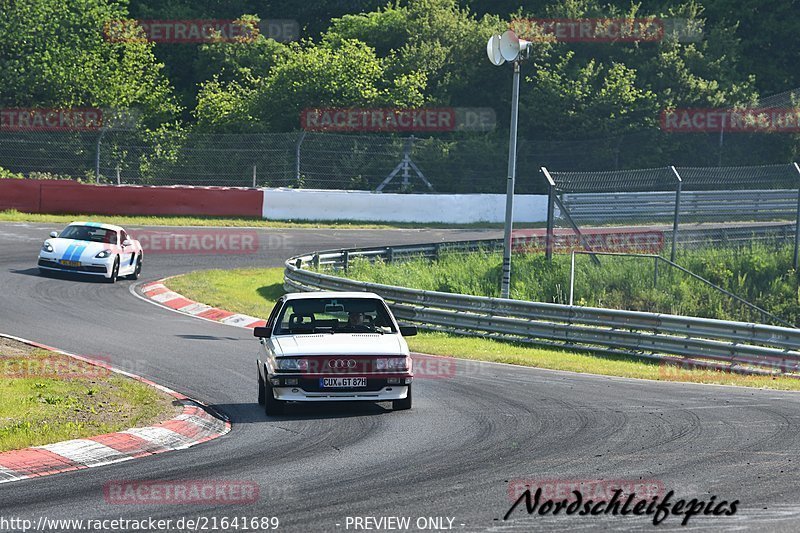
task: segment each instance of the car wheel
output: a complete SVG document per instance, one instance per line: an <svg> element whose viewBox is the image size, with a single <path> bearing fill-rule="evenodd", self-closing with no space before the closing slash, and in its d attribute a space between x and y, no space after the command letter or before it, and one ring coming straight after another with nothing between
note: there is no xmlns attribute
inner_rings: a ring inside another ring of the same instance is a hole
<svg viewBox="0 0 800 533"><path fill-rule="evenodd" d="M284 414L284 401L275 400L271 384L264 382L264 389L265 394L264 405L265 413L269 416L274 416Z"/></svg>
<svg viewBox="0 0 800 533"><path fill-rule="evenodd" d="M137 259L135 268L134 272L130 275L129 274L129 279L136 280L138 280L141 274L142 268L142 255L140 254Z"/></svg>
<svg viewBox="0 0 800 533"><path fill-rule="evenodd" d="M259 405L264 405L265 401L265 385L259 371L258 380L258 401Z"/></svg>
<svg viewBox="0 0 800 533"><path fill-rule="evenodd" d="M117 257L112 268L111 277L106 279L107 282L112 284L116 282L118 277L119 269L119 257Z"/></svg>
<svg viewBox="0 0 800 533"><path fill-rule="evenodd" d="M392 402L392 406L393 410L406 410L411 409L412 405L412 389L410 384L408 387L408 393L406 399L394 400Z"/></svg>

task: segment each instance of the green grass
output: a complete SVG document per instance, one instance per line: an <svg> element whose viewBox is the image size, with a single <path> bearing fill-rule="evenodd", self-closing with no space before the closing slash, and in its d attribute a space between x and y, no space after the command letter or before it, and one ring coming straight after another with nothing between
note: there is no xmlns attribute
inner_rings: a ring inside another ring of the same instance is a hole
<svg viewBox="0 0 800 533"><path fill-rule="evenodd" d="M171 278L165 283L171 289L193 300L234 312L262 318L267 317L278 298L283 294L283 268L259 269L209 270L195 272Z"/></svg>
<svg viewBox="0 0 800 533"><path fill-rule="evenodd" d="M474 337L466 337L434 332L422 332L418 335L407 339L410 349L415 352L477 360L509 363L558 370L647 379L733 385L790 390L800 390L800 380L782 377L752 376L698 369L684 369L657 361L617 356L606 356L564 350L539 348L528 345ZM283 291L283 268L263 269L213 270L199 271L171 278L166 283L171 289L191 299L224 309L258 317L265 318Z"/></svg>
<svg viewBox="0 0 800 533"><path fill-rule="evenodd" d="M179 410L172 404L173 398L149 386L59 354L33 348L18 342L0 338L0 437L0 452L112 432L159 422L174 416Z"/></svg>
<svg viewBox="0 0 800 533"><path fill-rule="evenodd" d="M200 226L233 227L284 228L326 228L349 229L412 229L421 228L486 229L502 229L502 224L479 223L465 224L415 223L385 222L333 221L310 221L302 220L290 221L264 220L260 218L240 217L162 216L119 216L82 214L66 215L25 213L14 210L0 211L0 221L14 222L49 223L64 225L77 220L95 221L124 226ZM543 224L516 224L522 228L541 227Z"/></svg>
<svg viewBox="0 0 800 533"><path fill-rule="evenodd" d="M675 314L732 320L763 322L761 315L697 280L660 263L657 286L654 282L653 259L601 256L601 267L594 266L587 255L578 255L576 259L574 301L577 305ZM797 275L792 266L792 246L756 243L752 245L708 248L682 251L677 260L678 264L793 324L800 324L800 288ZM446 254L436 264L422 259L403 263L385 264L356 259L351 260L348 277L378 283L409 286L420 289L485 296L499 296L501 273L501 255L497 253L475 253L470 255ZM515 299L565 304L569 301L570 256L556 254L551 264L539 253L513 255L511 295Z"/></svg>

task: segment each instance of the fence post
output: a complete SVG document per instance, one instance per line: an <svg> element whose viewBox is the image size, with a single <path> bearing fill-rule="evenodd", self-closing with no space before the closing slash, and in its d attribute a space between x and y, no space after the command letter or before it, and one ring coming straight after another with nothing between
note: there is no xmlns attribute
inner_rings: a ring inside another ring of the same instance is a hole
<svg viewBox="0 0 800 533"><path fill-rule="evenodd" d="M252 183L252 187L255 188L256 188L257 178L257 166L255 163L253 166Z"/></svg>
<svg viewBox="0 0 800 533"><path fill-rule="evenodd" d="M795 225L795 237L793 259L793 266L796 272L798 269L798 265L800 246L800 185L798 185L798 196L796 216ZM793 164L799 175L800 173L800 167L796 161Z"/></svg>
<svg viewBox="0 0 800 533"><path fill-rule="evenodd" d="M301 177L301 147L303 142L306 135L306 131L302 131L299 136L296 145L296 155L295 178L298 182Z"/></svg>
<svg viewBox="0 0 800 533"><path fill-rule="evenodd" d="M118 186L121 185L121 181L120 166L119 161L116 166L116 182Z"/></svg>
<svg viewBox="0 0 800 533"><path fill-rule="evenodd" d="M672 240L670 260L675 263L676 250L676 246L678 238L679 219L682 184L682 180L675 166L670 166L671 169L677 179L675 205Z"/></svg>
<svg viewBox="0 0 800 533"><path fill-rule="evenodd" d="M552 177L546 167L541 167L541 170L545 177L547 182L548 197L547 204L547 223L545 243L546 253L546 260L551 263L554 241L554 209L555 183Z"/></svg>
<svg viewBox="0 0 800 533"><path fill-rule="evenodd" d="M100 183L100 167L101 145L102 139L106 132L106 129L102 129L98 136L96 147L95 168L96 183Z"/></svg>

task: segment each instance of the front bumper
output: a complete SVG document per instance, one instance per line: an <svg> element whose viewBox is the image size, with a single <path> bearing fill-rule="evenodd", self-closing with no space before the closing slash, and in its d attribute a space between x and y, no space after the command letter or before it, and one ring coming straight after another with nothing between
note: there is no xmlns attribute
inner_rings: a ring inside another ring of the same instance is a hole
<svg viewBox="0 0 800 533"><path fill-rule="evenodd" d="M38 267L53 271L77 273L110 277L113 266L113 259L110 261L99 259L95 259L90 262L80 262L80 265L76 266L62 264L54 257L49 257L44 255L40 255L38 261Z"/></svg>
<svg viewBox="0 0 800 533"><path fill-rule="evenodd" d="M398 400L405 399L408 395L409 385L391 385L376 391L369 391L361 389L355 389L344 391L331 389L330 391L322 391L314 392L306 391L298 387L273 387L274 396L276 400L287 401L307 402L310 401L370 401L374 402Z"/></svg>
<svg viewBox="0 0 800 533"><path fill-rule="evenodd" d="M321 386L320 377L343 377L343 375L319 376L310 377L296 374L290 375L281 373L270 377L270 381L275 399L286 401L371 401L376 402L406 399L413 378L411 374L383 375L379 376L361 375L367 378L367 383L366 387L350 388L326 388ZM286 384L287 379L296 380L296 384Z"/></svg>

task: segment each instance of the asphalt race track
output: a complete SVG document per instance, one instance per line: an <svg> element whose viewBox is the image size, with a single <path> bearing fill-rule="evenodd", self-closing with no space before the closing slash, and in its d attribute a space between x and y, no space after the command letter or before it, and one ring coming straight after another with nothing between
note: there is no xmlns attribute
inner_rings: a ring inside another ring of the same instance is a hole
<svg viewBox="0 0 800 533"><path fill-rule="evenodd" d="M294 408L286 417L267 418L256 402L255 359L258 343L246 330L195 319L154 306L129 294L130 280L108 285L100 282L40 277L35 269L36 252L53 226L0 223L0 331L82 354L110 357L111 362L214 406L232 419L232 433L194 448L103 467L0 485L0 516L30 519L85 518L278 517L283 531L355 531L347 517L407 516L415 530L417 517L450 517L455 531L612 528L634 530L653 528L651 516L528 516L522 505L508 522L502 519L511 504L508 489L511 480L651 480L683 499L741 500L736 515L729 517L693 517L684 529L680 517L667 517L658 530L717 529L796 530L800 514L797 486L800 475L800 394L723 387L664 383L555 372L491 364L457 363L453 375L416 381L414 409L393 413L388 406L365 404ZM142 282L197 269L279 265L292 254L330 248L492 237L498 232L439 230L260 230L259 253L239 255L147 255ZM260 486L260 500L251 504L117 505L106 502L102 486L110 481L198 480L248 480Z"/></svg>

